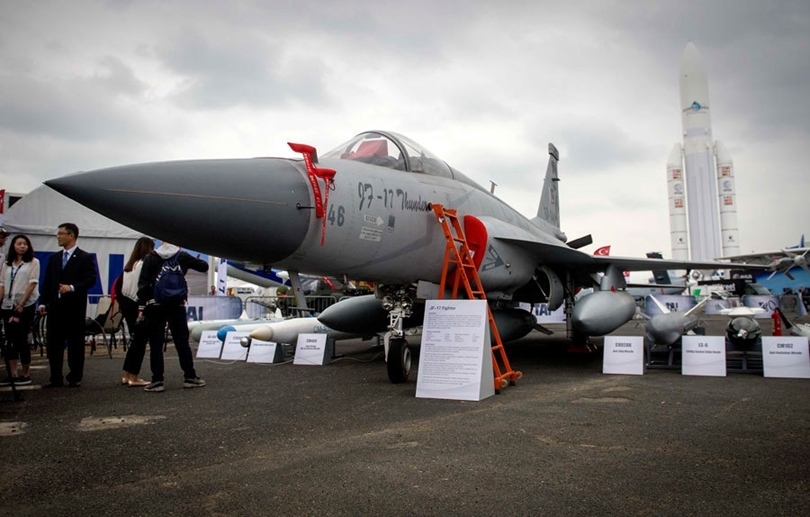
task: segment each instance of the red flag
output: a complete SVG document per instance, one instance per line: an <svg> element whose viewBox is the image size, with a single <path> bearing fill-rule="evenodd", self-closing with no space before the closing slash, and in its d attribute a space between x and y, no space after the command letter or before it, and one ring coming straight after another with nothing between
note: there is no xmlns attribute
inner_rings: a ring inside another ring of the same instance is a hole
<svg viewBox="0 0 810 517"><path fill-rule="evenodd" d="M606 246L604 246L599 248L594 251L593 255L598 256L609 256L610 249L610 245Z"/></svg>

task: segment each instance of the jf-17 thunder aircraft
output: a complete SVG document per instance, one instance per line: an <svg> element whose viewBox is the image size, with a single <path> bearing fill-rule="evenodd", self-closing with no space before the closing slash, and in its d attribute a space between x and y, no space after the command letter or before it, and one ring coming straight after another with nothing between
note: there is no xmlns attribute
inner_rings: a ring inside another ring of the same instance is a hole
<svg viewBox="0 0 810 517"><path fill-rule="evenodd" d="M370 312L385 320L388 374L393 383L406 381L412 360L402 328L421 324L425 300L438 298L447 240L432 208L436 203L456 211L471 248L479 250L475 260L479 277L497 324L523 326L523 334L508 332L513 339L529 333L533 325L521 325L528 313L516 308L520 302L547 302L550 312L565 304L568 310L568 337L577 340L608 334L630 320L636 310L633 297L626 293L623 272L665 269L746 269L748 265L591 255L578 249L593 242L589 236L569 241L560 226L556 148L549 143L549 159L537 214L529 219L409 138L387 131L367 131L319 157L315 147L290 142L289 146L300 158L217 159L145 163L78 173L45 182L48 186L95 211L145 234L212 255L287 270L300 306L304 304L298 273L361 279L375 284L375 300L352 304L341 314L339 331L365 334ZM574 301L580 287L593 287L595 291Z"/></svg>

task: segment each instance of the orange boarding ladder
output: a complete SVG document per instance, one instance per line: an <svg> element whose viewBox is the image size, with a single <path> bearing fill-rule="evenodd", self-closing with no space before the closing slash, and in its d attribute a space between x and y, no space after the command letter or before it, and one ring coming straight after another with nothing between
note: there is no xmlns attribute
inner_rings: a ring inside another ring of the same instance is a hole
<svg viewBox="0 0 810 517"><path fill-rule="evenodd" d="M460 283L464 286L468 299L475 300L486 300L486 296L469 246L458 219L456 209L445 209L441 204L431 204L432 209L445 234L447 241L438 297L443 298L451 265L455 265L452 282L452 299L457 299ZM522 373L512 370L505 351L490 307L487 304L487 314L494 343L492 347L492 360L494 375L495 392L499 393L501 388L515 384L517 380L522 377Z"/></svg>

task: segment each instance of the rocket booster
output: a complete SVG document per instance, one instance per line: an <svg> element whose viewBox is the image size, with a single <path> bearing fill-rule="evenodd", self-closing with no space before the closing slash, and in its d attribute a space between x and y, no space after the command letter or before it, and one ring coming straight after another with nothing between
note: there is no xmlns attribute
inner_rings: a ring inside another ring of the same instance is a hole
<svg viewBox="0 0 810 517"><path fill-rule="evenodd" d="M736 193L734 175L733 162L728 152L722 142L716 141L715 145L717 180L719 199L720 225L723 257L740 255L738 222L737 224Z"/></svg>
<svg viewBox="0 0 810 517"><path fill-rule="evenodd" d="M683 173L682 158L682 146L677 142L673 148L667 164L667 177L668 197L671 237L672 258L676 260L689 260L686 206L686 196Z"/></svg>

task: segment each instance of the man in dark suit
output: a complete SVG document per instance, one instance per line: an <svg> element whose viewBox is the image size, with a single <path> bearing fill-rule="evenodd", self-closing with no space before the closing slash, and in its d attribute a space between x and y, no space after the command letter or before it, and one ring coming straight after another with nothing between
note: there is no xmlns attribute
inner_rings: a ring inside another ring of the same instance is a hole
<svg viewBox="0 0 810 517"><path fill-rule="evenodd" d="M59 226L56 234L58 245L63 248L63 252L53 254L49 260L41 289L39 311L41 315L48 314L47 323L47 352L50 369L50 379L45 388L58 387L64 384L62 374L64 349L67 344L69 372L66 379L70 387L79 387L82 379L85 356L85 344L84 339L87 299L88 290L94 286L97 278L96 268L92 255L78 248L77 241L79 234L79 228L74 223L64 223Z"/></svg>

